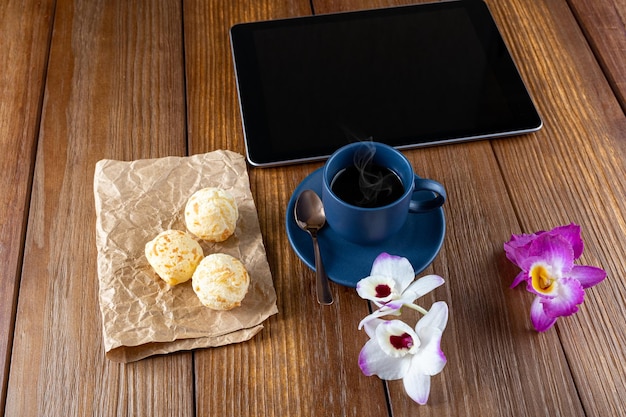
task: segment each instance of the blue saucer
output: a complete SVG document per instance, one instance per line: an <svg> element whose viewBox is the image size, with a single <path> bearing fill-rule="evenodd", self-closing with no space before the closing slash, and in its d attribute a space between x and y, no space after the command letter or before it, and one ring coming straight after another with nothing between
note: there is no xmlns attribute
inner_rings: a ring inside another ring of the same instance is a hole
<svg viewBox="0 0 626 417"><path fill-rule="evenodd" d="M440 208L423 214L409 214L407 222L399 233L391 238L378 244L369 246L363 246L352 243L339 236L328 226L323 227L318 234L318 238L322 257L326 271L330 279L335 283L354 288L360 279L369 276L374 259L382 252L404 257L409 260L417 274L424 270L433 260L438 253L442 245L445 233L444 209ZM294 217L294 207L296 199L300 192L306 189L311 189L321 196L322 167L309 175L296 188L288 204L286 216L286 229L290 244L300 259L311 269L315 270L315 262L311 237L297 226Z"/></svg>

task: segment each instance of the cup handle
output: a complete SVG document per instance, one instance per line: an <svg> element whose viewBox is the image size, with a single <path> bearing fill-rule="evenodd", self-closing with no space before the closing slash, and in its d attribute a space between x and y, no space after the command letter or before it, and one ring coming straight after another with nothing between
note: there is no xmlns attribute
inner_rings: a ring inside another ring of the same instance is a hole
<svg viewBox="0 0 626 417"><path fill-rule="evenodd" d="M442 184L434 180L421 178L415 175L414 182L414 189L412 198L409 207L409 212L416 213L426 212L442 206L446 200L447 197L446 192ZM425 191L433 198L426 198L422 195L417 197L416 193L422 192L423 195Z"/></svg>

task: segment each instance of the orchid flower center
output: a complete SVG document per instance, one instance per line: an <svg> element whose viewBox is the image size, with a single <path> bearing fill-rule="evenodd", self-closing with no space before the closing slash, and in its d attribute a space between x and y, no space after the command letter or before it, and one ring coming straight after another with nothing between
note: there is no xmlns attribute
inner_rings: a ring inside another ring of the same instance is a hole
<svg viewBox="0 0 626 417"><path fill-rule="evenodd" d="M375 287L376 297L377 298L385 298L391 295L392 291L391 287L389 285L385 284L380 284Z"/></svg>
<svg viewBox="0 0 626 417"><path fill-rule="evenodd" d="M413 346L413 340L412 336L407 333L403 333L402 335L391 335L389 339L390 343L395 349L400 350L405 350L403 349L410 350Z"/></svg>
<svg viewBox="0 0 626 417"><path fill-rule="evenodd" d="M532 285L535 290L541 293L547 294L551 293L554 287L556 280L544 265L538 264L533 266L530 272L532 280Z"/></svg>

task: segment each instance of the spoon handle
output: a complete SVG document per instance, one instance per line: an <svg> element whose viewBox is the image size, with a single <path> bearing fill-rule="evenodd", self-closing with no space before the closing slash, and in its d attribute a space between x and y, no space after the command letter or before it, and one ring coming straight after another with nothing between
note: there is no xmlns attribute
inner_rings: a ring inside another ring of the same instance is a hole
<svg viewBox="0 0 626 417"><path fill-rule="evenodd" d="M316 286L318 303L322 305L329 305L333 303L333 298L329 286L329 280L324 268L319 247L316 233L312 233L311 236L312 236L314 249L316 272Z"/></svg>

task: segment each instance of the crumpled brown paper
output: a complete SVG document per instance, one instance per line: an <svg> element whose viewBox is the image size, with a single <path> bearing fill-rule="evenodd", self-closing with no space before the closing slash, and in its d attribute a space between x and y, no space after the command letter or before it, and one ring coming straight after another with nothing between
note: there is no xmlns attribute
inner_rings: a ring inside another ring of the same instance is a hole
<svg viewBox="0 0 626 417"><path fill-rule="evenodd" d="M261 235L256 209L250 189L245 160L241 155L228 151L216 151L187 157L170 157L129 162L109 160L102 160L97 163L94 178L94 189L97 219L96 232L98 255L99 298L106 356L113 361L130 362L153 355L198 348L218 346L248 340L261 330L263 321L277 312L275 291ZM186 230L184 219L184 207L189 197L197 190L208 186L218 186L230 192L236 199L240 213L234 235L224 242L212 243L199 240L205 254L220 252L229 254L241 260L249 272L251 279L249 291L241 306L229 311L214 311L202 305L191 287L191 281L170 287L158 277L146 260L144 252L145 243L165 229Z"/></svg>

